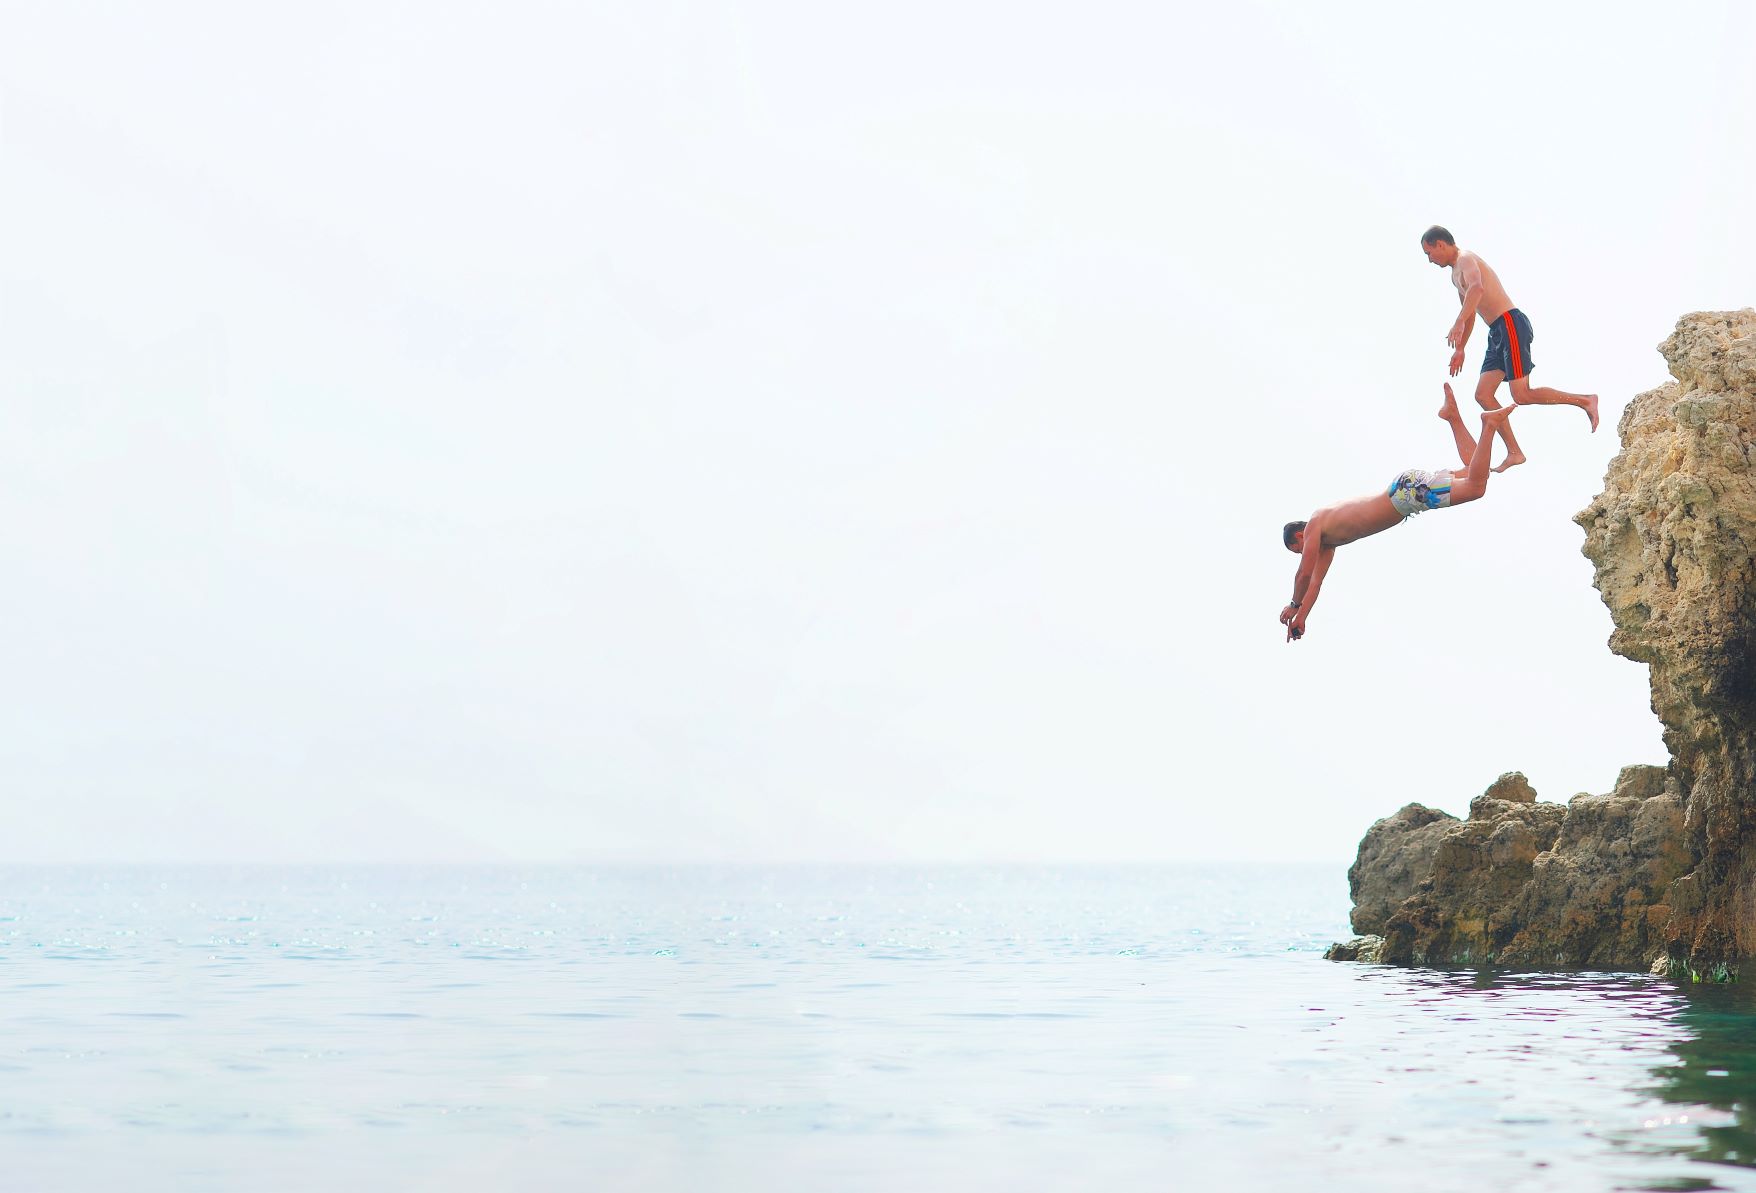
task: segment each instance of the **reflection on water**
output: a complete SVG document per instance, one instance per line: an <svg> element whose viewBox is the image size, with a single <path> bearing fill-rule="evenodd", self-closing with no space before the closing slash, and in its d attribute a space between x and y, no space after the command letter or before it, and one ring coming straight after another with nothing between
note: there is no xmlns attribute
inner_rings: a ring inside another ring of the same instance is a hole
<svg viewBox="0 0 1756 1193"><path fill-rule="evenodd" d="M1696 1160L1749 1167L1756 1166L1756 1043L1756 990L1746 986L1693 986L1683 1000L1677 1020L1687 1034L1674 1045L1675 1061L1653 1070L1658 1081L1652 1090L1661 1100L1694 1112L1694 1138L1678 1151Z"/></svg>
<svg viewBox="0 0 1756 1193"><path fill-rule="evenodd" d="M1737 1170L1756 1168L1756 988L1733 985L1692 986L1641 975L1585 973L1504 973L1373 968L1362 971L1361 980L1379 986L1403 1008L1392 1020L1414 1025L1433 1017L1452 1029L1478 1026L1483 1030L1466 1058L1456 1058L1449 1074L1459 1088L1475 1085L1482 1075L1521 1065L1527 1076L1516 1114L1500 1112L1501 1125L1574 1127L1576 1139L1594 1139L1626 1162L1613 1168L1617 1189L1662 1191L1752 1189L1752 1176ZM1549 1100L1571 1070L1625 1089L1625 1113L1617 1114L1608 1100L1581 1115L1586 1105L1574 1094L1563 1100ZM1412 1043L1421 1033L1407 1026L1398 1034Z"/></svg>

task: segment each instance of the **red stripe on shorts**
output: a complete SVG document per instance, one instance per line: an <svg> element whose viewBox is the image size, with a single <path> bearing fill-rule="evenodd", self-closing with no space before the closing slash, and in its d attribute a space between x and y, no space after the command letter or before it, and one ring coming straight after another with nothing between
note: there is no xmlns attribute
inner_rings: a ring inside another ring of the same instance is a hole
<svg viewBox="0 0 1756 1193"><path fill-rule="evenodd" d="M1511 370L1508 380L1519 378L1524 375L1520 346L1514 324L1508 311L1501 316L1504 320L1508 341Z"/></svg>

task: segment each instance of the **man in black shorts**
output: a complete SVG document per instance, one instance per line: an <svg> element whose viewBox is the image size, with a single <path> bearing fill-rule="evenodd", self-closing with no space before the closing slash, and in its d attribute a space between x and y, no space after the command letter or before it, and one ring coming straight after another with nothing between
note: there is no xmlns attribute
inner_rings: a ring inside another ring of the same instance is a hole
<svg viewBox="0 0 1756 1193"><path fill-rule="evenodd" d="M1528 376L1534 365L1530 351L1533 334L1529 319L1515 307L1494 271L1475 253L1458 249L1450 232L1437 224L1422 234L1422 248L1430 263L1452 270L1452 281L1462 308L1446 337L1451 348L1450 375L1457 376L1462 370L1465 348L1478 313L1489 326L1489 339L1474 399L1485 411L1499 408L1495 394L1502 381L1508 382L1514 404L1564 404L1578 407L1587 414L1594 433L1599 424L1597 394L1580 394L1544 387L1530 387ZM1507 448L1507 456L1494 471L1501 471L1526 461L1508 426L1502 424L1499 431Z"/></svg>

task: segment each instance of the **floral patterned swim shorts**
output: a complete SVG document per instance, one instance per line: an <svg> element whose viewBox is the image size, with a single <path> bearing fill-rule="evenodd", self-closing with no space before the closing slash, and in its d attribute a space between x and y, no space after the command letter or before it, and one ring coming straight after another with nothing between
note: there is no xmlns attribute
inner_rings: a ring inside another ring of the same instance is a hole
<svg viewBox="0 0 1756 1193"><path fill-rule="evenodd" d="M1400 474L1393 482L1387 491L1393 506L1405 519L1424 510L1444 508L1449 505L1453 475L1450 471L1443 470L1432 472L1412 468Z"/></svg>

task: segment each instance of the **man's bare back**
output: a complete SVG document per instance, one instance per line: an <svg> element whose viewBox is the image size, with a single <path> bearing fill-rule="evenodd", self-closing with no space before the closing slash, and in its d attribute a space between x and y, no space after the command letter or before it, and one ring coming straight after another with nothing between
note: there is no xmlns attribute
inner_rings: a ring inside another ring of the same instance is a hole
<svg viewBox="0 0 1756 1193"><path fill-rule="evenodd" d="M1402 521L1403 517L1395 508L1387 494L1378 493L1327 506L1315 512L1308 521L1307 534L1314 528L1318 531L1322 548L1333 548L1388 529Z"/></svg>

